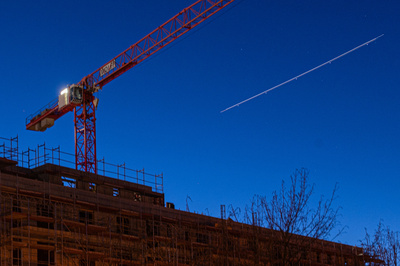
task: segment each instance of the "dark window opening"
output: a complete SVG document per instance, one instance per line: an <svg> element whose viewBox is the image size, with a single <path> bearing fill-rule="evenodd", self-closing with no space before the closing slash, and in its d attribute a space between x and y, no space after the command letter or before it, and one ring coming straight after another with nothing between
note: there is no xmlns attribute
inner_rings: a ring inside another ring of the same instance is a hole
<svg viewBox="0 0 400 266"><path fill-rule="evenodd" d="M160 236L160 223L155 221L146 221L146 230L147 236Z"/></svg>
<svg viewBox="0 0 400 266"><path fill-rule="evenodd" d="M43 250L39 249L37 251L37 258L38 266L55 265L54 255L54 251L47 250Z"/></svg>
<svg viewBox="0 0 400 266"><path fill-rule="evenodd" d="M116 217L117 227L117 233L130 234L130 225L129 218L125 217L118 217L120 216Z"/></svg>
<svg viewBox="0 0 400 266"><path fill-rule="evenodd" d="M79 211L79 222L83 223L92 224L94 223L93 212L89 211L87 211L81 210L83 211Z"/></svg>
<svg viewBox="0 0 400 266"><path fill-rule="evenodd" d="M21 210L20 205L18 201L14 200L12 204L12 211L15 212L21 213Z"/></svg>
<svg viewBox="0 0 400 266"><path fill-rule="evenodd" d="M95 266L95 262L93 261L87 261L83 259L82 259L79 261L79 265L82 266Z"/></svg>
<svg viewBox="0 0 400 266"><path fill-rule="evenodd" d="M205 234L197 233L196 234L196 240L197 238L196 242L205 244L209 244L209 236Z"/></svg>
<svg viewBox="0 0 400 266"><path fill-rule="evenodd" d="M53 210L50 204L39 204L38 206L37 204L36 212L38 216L50 217L51 219L53 216ZM45 222L41 221L37 221L37 227L44 228L54 229L54 224L52 223Z"/></svg>
<svg viewBox="0 0 400 266"><path fill-rule="evenodd" d="M167 237L171 238L172 236L172 229L170 225L167 225Z"/></svg>
<svg viewBox="0 0 400 266"><path fill-rule="evenodd" d="M22 265L22 254L21 249L14 249L13 252L13 265Z"/></svg>

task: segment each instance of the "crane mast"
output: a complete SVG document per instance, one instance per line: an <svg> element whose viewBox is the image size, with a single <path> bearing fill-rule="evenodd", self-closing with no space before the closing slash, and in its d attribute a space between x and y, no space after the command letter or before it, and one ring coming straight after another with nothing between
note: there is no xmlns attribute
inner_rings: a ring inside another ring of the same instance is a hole
<svg viewBox="0 0 400 266"><path fill-rule="evenodd" d="M99 91L105 85L135 66L169 44L195 27L234 1L235 0L199 0L194 3L180 12L137 42L92 73L84 77L81 81L76 84L71 85L61 92L60 96L35 113L27 117L26 122L26 130L43 131L54 125L54 121L74 109L75 138L75 153L76 169L88 172L97 173L96 140L96 120L95 113L98 101L93 94Z"/></svg>

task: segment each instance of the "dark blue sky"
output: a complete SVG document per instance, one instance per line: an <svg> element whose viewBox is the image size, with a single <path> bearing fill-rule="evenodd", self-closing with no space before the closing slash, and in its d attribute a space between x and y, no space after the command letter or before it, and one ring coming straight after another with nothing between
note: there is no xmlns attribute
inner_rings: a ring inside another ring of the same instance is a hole
<svg viewBox="0 0 400 266"><path fill-rule="evenodd" d="M400 182L400 100L399 83L400 3L394 0L336 1L291 1L241 0L189 35L107 85L97 96L100 100L97 112L97 143L98 157L117 164L125 162L131 168L140 169L144 167L150 173L165 173L164 186L166 201L175 203L177 208L184 209L187 195L191 196L190 209L219 217L221 204L243 207L255 193L269 196L297 168L309 168L311 182L316 184L316 201L321 194L328 196L337 181L340 188L337 203L343 207L341 222L349 227L338 241L356 245L364 236L364 227L373 231L381 218L395 230L400 230L399 186ZM19 136L21 149L43 143L55 147L60 145L63 151L74 153L73 115L69 114L57 121L54 127L43 133L25 131L25 117L56 97L65 85L78 82L193 2L189 0L109 1L16 1L0 1L0 66L1 84L0 111L2 115L0 137ZM222 114L221 110L318 65L382 33L385 37L298 80Z"/></svg>

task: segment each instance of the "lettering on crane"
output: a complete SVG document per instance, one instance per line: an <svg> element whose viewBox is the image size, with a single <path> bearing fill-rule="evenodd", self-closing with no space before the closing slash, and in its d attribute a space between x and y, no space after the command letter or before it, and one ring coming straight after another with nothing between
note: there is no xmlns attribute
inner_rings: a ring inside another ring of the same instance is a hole
<svg viewBox="0 0 400 266"><path fill-rule="evenodd" d="M100 69L100 76L103 76L113 69L115 68L116 64L115 65L115 60L114 60L110 62Z"/></svg>

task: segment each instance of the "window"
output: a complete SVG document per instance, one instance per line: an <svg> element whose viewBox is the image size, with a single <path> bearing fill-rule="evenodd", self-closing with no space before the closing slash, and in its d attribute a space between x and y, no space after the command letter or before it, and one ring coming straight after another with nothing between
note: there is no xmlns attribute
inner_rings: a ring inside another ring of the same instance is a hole
<svg viewBox="0 0 400 266"><path fill-rule="evenodd" d="M120 195L119 190L118 188L113 188L113 196L118 197Z"/></svg>
<svg viewBox="0 0 400 266"><path fill-rule="evenodd" d="M51 205L47 202L43 202L42 204L38 204L36 207L36 214L39 216L49 217L53 217L53 210ZM37 227L44 228L54 229L54 224L52 223L45 222L41 221L37 221Z"/></svg>
<svg viewBox="0 0 400 266"><path fill-rule="evenodd" d="M171 225L168 224L166 230L167 228L167 237L171 238L172 236L172 230Z"/></svg>
<svg viewBox="0 0 400 266"><path fill-rule="evenodd" d="M117 233L130 234L130 227L129 218L127 217L118 217L120 216L116 217L117 227Z"/></svg>
<svg viewBox="0 0 400 266"><path fill-rule="evenodd" d="M89 183L89 191L96 192L96 184L94 183Z"/></svg>
<svg viewBox="0 0 400 266"><path fill-rule="evenodd" d="M95 266L95 261L87 261L83 259L82 258L79 262L79 265L82 266Z"/></svg>
<svg viewBox="0 0 400 266"><path fill-rule="evenodd" d="M209 244L209 236L205 234L200 233L196 233L196 242L205 244Z"/></svg>
<svg viewBox="0 0 400 266"><path fill-rule="evenodd" d="M14 249L13 252L13 265L22 265L22 260L21 262L22 254L21 249Z"/></svg>
<svg viewBox="0 0 400 266"><path fill-rule="evenodd" d="M160 222L156 221L148 221L150 220L146 221L146 230L147 236L160 236Z"/></svg>
<svg viewBox="0 0 400 266"><path fill-rule="evenodd" d="M154 221L154 234L155 236L159 236L161 235L160 232L160 222L158 222Z"/></svg>
<svg viewBox="0 0 400 266"><path fill-rule="evenodd" d="M80 212L79 210L79 222L84 223L88 222L86 223L88 224L93 224L94 220L93 216L94 216L92 211L81 210Z"/></svg>
<svg viewBox="0 0 400 266"><path fill-rule="evenodd" d="M76 188L76 180L73 178L66 177L62 176L61 179L64 186L72 188Z"/></svg>
<svg viewBox="0 0 400 266"><path fill-rule="evenodd" d="M39 249L37 251L37 258L38 264L36 265L41 266L54 265L54 251L47 250L43 250Z"/></svg>
<svg viewBox="0 0 400 266"><path fill-rule="evenodd" d="M13 200L12 208L13 212L16 212L21 213L20 202L16 200Z"/></svg>
<svg viewBox="0 0 400 266"><path fill-rule="evenodd" d="M141 195L136 193L134 193L134 201L141 201Z"/></svg>

